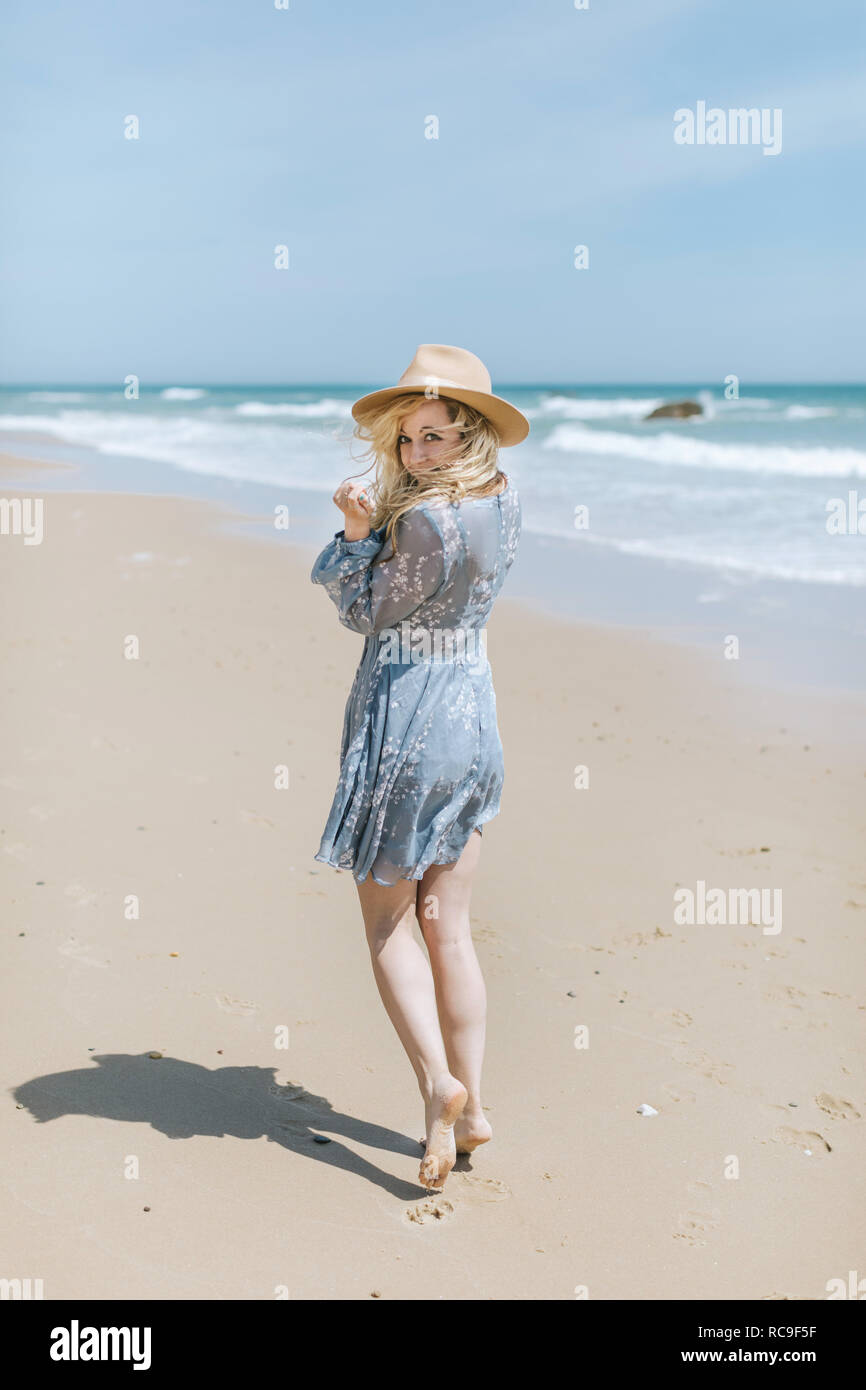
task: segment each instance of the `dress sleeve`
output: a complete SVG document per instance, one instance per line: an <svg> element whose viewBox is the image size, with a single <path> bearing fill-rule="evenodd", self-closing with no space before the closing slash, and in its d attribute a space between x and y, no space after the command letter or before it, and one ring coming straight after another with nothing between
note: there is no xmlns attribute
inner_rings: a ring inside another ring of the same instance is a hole
<svg viewBox="0 0 866 1390"><path fill-rule="evenodd" d="M337 607L341 624L366 636L391 628L406 618L440 587L447 573L445 548L440 530L419 506L402 515L396 525L396 554L385 542L385 527L374 530L364 540L346 541L343 532L338 532L316 559L311 574L311 582L322 585Z"/></svg>

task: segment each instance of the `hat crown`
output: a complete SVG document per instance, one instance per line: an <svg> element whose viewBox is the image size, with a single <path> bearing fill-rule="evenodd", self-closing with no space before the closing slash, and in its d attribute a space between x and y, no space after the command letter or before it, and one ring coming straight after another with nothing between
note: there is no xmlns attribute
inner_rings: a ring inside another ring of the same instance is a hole
<svg viewBox="0 0 866 1390"><path fill-rule="evenodd" d="M491 390L491 376L481 359L468 350L449 345L431 344L420 344L412 361L399 380L398 387L457 387L489 394Z"/></svg>
<svg viewBox="0 0 866 1390"><path fill-rule="evenodd" d="M436 344L421 344L396 386L383 388L366 394L352 404L352 416L361 424L368 424L371 417L401 394L423 394L429 399L443 397L459 401L473 408L488 419L496 431L500 445L507 446L519 443L529 434L529 421L514 405L493 393L490 374L481 359L468 350L450 345Z"/></svg>

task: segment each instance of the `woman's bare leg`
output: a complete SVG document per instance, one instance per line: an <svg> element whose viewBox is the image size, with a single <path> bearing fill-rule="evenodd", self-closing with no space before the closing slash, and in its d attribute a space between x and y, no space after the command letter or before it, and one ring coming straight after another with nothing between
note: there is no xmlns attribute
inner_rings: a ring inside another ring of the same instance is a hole
<svg viewBox="0 0 866 1390"><path fill-rule="evenodd" d="M417 882L403 879L386 888L369 878L357 886L376 983L387 1012L415 1071L427 1115L427 1146L418 1177L427 1188L440 1189L456 1159L454 1124L466 1102L467 1092L460 1079L450 1073L439 1022L435 991L430 966L412 931L416 908Z"/></svg>
<svg viewBox="0 0 866 1390"><path fill-rule="evenodd" d="M440 1026L450 1073L462 1082L469 1096L454 1129L457 1151L469 1152L492 1137L492 1129L482 1110L481 1080L486 1028L486 988L472 939L469 912L472 884L480 856L481 834L473 831L459 859L450 865L432 865L420 881L417 891L416 915L430 955Z"/></svg>

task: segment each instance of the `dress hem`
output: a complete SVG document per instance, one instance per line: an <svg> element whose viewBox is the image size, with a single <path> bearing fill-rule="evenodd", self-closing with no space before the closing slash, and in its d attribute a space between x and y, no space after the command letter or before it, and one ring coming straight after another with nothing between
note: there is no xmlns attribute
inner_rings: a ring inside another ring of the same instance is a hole
<svg viewBox="0 0 866 1390"><path fill-rule="evenodd" d="M460 849L454 858L432 860L420 873L416 872L417 864L412 867L412 872L404 872L392 883L381 882L370 868L361 879L354 874L354 869L334 863L332 859L319 852L314 855L313 859L334 868L339 872L350 872L357 883L364 883L369 876L378 886L387 887L393 887L398 882L404 879L419 882L430 867L451 864L457 862L475 830L488 823L499 814L498 810L487 816L481 816L470 829Z"/></svg>

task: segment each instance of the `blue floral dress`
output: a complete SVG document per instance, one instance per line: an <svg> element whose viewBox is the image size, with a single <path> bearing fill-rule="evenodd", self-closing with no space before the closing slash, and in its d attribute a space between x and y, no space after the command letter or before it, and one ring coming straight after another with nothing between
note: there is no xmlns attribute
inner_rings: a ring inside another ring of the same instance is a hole
<svg viewBox="0 0 866 1390"><path fill-rule="evenodd" d="M485 624L518 548L522 506L510 482L499 495L454 503L438 499L417 504L396 523L396 555L382 527L361 540L347 541L340 530L317 557L311 573L312 582L323 586L337 607L341 624L365 636L364 648L345 707L338 783L316 860L350 871L359 884L369 875L384 887L402 878L418 880L431 865L457 861L473 830L498 815L504 771L491 670L486 652Z"/></svg>

